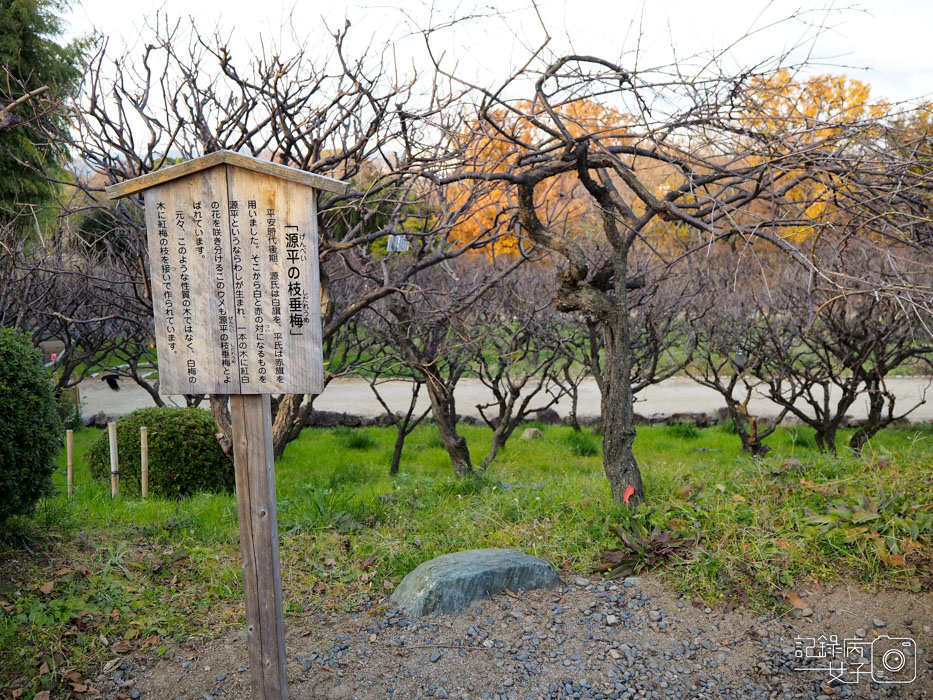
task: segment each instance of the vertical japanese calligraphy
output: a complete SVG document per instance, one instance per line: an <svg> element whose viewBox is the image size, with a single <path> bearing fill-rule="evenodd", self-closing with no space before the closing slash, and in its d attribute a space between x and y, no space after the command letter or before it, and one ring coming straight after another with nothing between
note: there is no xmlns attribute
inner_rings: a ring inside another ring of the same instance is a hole
<svg viewBox="0 0 933 700"><path fill-rule="evenodd" d="M322 390L320 306L317 254L315 192L313 187L225 164L145 190L147 227L151 232L152 282L161 388L164 393L233 394L266 393L310 393Z"/></svg>

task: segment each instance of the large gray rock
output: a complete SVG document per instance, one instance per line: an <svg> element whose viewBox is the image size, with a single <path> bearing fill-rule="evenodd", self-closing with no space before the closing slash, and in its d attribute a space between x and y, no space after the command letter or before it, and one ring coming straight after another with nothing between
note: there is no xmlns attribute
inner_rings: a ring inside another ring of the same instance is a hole
<svg viewBox="0 0 933 700"><path fill-rule="evenodd" d="M450 614L465 611L474 601L486 598L507 588L512 591L554 587L560 584L560 577L553 566L540 559L515 550L499 549L482 549L465 551L444 555L423 563L407 575L398 586L391 599L395 606L415 616L425 616L433 613Z"/></svg>

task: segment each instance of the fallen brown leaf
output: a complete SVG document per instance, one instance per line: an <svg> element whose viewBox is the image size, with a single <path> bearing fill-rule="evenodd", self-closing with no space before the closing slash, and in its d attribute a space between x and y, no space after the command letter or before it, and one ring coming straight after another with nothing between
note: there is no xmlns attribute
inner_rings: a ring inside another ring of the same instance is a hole
<svg viewBox="0 0 933 700"><path fill-rule="evenodd" d="M43 662L40 667L39 670L39 675L42 676L48 674L50 671L50 669L47 662Z"/></svg>
<svg viewBox="0 0 933 700"><path fill-rule="evenodd" d="M324 559L324 565L327 567L332 567L336 565L336 561L334 558L328 557Z"/></svg>
<svg viewBox="0 0 933 700"><path fill-rule="evenodd" d="M117 642L110 647L112 651L119 654L123 654L133 650L133 645L129 642L125 640L120 640L122 641Z"/></svg>
<svg viewBox="0 0 933 700"><path fill-rule="evenodd" d="M788 600L788 601L793 607L798 609L803 610L809 607L796 593L781 592L781 596Z"/></svg>
<svg viewBox="0 0 933 700"><path fill-rule="evenodd" d="M384 580L383 583L383 587L386 589L390 590L394 588L394 584L392 581L388 580Z"/></svg>
<svg viewBox="0 0 933 700"><path fill-rule="evenodd" d="M54 581L50 581L41 585L39 589L42 593L47 594L51 593L54 587Z"/></svg>
<svg viewBox="0 0 933 700"><path fill-rule="evenodd" d="M50 700L50 691L41 691L33 696L33 700Z"/></svg>

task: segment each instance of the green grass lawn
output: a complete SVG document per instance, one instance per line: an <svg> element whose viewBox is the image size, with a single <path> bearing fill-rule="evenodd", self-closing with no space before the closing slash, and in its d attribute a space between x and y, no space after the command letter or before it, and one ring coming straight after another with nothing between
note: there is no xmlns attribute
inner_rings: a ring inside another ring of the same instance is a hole
<svg viewBox="0 0 933 700"><path fill-rule="evenodd" d="M933 430L927 427L890 429L879 434L860 457L819 455L808 430L779 430L767 441L774 447L768 459L754 460L739 451L739 439L724 426L695 430L678 426L640 427L635 447L645 480L648 504L635 510L612 504L602 468L599 437L561 427L540 425L544 438L530 443L514 438L490 469L466 481L454 478L433 426L424 426L409 437L399 477L388 477L394 434L393 429L306 429L276 464L283 583L287 614L294 622L313 612L354 608L362 596L382 597L420 562L443 553L477 547L514 547L547 559L567 573L590 575L605 549L620 546L613 530L683 534L699 540L682 559L666 562L659 569L676 588L712 604L721 599L742 600L756 607L782 605L778 594L804 582L842 578L916 590L933 584ZM92 482L82 456L99 432L85 429L76 434L75 495L67 499L63 468L56 476L57 495L42 501L33 519L17 520L0 544L0 694L17 676L31 679L25 699L38 689L58 687L67 671L89 672L95 663L112 658L114 643L161 651L174 641L217 634L243 621L235 496L202 494L176 502L131 496L112 501L107 484ZM490 430L461 425L477 463L489 448ZM651 559L647 550L632 556L639 568ZM44 662L51 672L38 674Z"/></svg>

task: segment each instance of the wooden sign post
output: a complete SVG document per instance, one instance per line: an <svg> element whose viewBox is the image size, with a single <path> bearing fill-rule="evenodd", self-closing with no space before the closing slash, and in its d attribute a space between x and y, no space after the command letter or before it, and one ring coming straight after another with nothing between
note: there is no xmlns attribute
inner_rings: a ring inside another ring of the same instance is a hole
<svg viewBox="0 0 933 700"><path fill-rule="evenodd" d="M347 183L223 150L112 186L106 191L111 200L141 192L145 204L151 283L161 392L168 394L228 394L230 398L241 551L253 700L286 700L285 647L272 441L270 395L320 393L323 389L323 374L316 208L316 189L345 194Z"/></svg>

